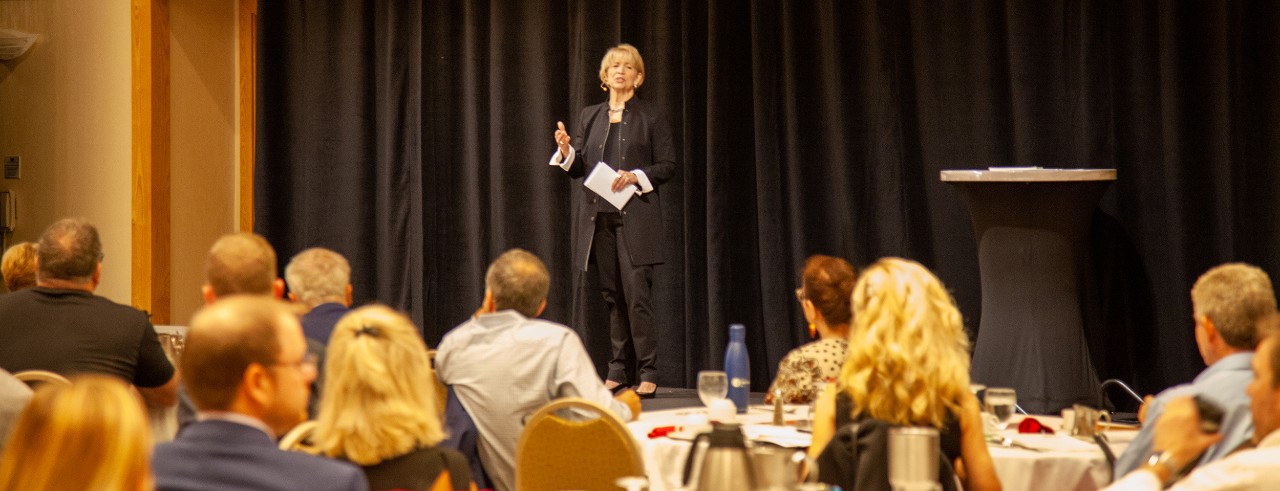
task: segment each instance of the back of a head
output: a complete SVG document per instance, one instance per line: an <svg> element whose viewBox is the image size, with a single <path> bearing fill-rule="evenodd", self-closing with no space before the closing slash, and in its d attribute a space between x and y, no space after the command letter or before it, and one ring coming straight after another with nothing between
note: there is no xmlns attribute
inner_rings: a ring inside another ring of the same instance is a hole
<svg viewBox="0 0 1280 491"><path fill-rule="evenodd" d="M848 357L839 379L861 413L898 425L928 425L941 428L949 417L959 414L961 398L968 393L969 377L968 337L963 329L961 316L951 297L939 280L923 266L913 261L896 258L884 258L862 271L852 293L853 319L851 329Z"/></svg>
<svg viewBox="0 0 1280 491"><path fill-rule="evenodd" d="M205 268L206 281L216 296L220 297L237 294L268 295L273 293L273 284L277 277L277 256L271 245L262 237L255 234L243 233L223 235L214 243L209 252Z"/></svg>
<svg viewBox="0 0 1280 491"><path fill-rule="evenodd" d="M60 220L51 225L43 232L37 248L38 268L37 276L41 280L87 281L91 278L103 256L101 240L95 227L82 219L69 218Z"/></svg>
<svg viewBox="0 0 1280 491"><path fill-rule="evenodd" d="M304 250L292 258L285 270L285 279L290 290L300 303L311 307L328 302L342 302L346 300L347 287L350 283L351 268L346 258L334 251L318 247Z"/></svg>
<svg viewBox="0 0 1280 491"><path fill-rule="evenodd" d="M317 440L319 448L327 455L344 458L362 465L371 465L416 449L433 446L444 438L436 407L435 385L427 349L416 328L406 316L385 306L371 305L354 310L343 317L336 325L326 352L326 379L318 421ZM380 428L377 432L367 431L370 426Z"/></svg>
<svg viewBox="0 0 1280 491"><path fill-rule="evenodd" d="M0 272L3 276L8 291L12 292L36 286L36 268L37 244L30 242L22 242L11 247L3 253L3 257L0 261Z"/></svg>
<svg viewBox="0 0 1280 491"><path fill-rule="evenodd" d="M486 276L486 288L492 293L496 310L512 309L527 317L536 317L549 291L549 273L544 263L535 255L525 250L516 248L507 251L497 258L489 267Z"/></svg>
<svg viewBox="0 0 1280 491"><path fill-rule="evenodd" d="M823 255L815 255L807 258L802 274L802 288L805 299L811 302L827 323L834 325L848 323L851 318L850 298L856 279L854 267L844 259Z"/></svg>
<svg viewBox="0 0 1280 491"><path fill-rule="evenodd" d="M6 450L7 458L0 460L0 490L63 489L151 489L149 463L151 450L150 431L142 402L124 381L101 375L85 375L73 378L71 385L47 384L38 389L17 423Z"/></svg>
<svg viewBox="0 0 1280 491"><path fill-rule="evenodd" d="M197 312L190 323L180 367L188 393L200 410L228 410L234 402L245 372L252 363L267 366L274 365L281 350L279 327L288 317L294 315L286 303L272 298L253 295L240 295L222 298Z"/></svg>
<svg viewBox="0 0 1280 491"><path fill-rule="evenodd" d="M1258 322L1277 309L1277 302L1270 278L1264 271L1254 266L1242 263L1229 263L1212 268L1199 277L1192 289L1193 308L1196 316L1204 316L1210 319L1225 342L1236 349L1253 350L1260 338L1257 331Z"/></svg>

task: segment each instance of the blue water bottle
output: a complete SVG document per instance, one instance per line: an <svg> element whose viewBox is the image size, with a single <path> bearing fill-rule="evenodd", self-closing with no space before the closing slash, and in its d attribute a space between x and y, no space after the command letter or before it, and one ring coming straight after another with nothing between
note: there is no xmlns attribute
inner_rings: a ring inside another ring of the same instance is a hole
<svg viewBox="0 0 1280 491"><path fill-rule="evenodd" d="M741 324L731 324L730 329L730 341L726 350L724 370L728 379L728 398L736 405L738 413L746 413L748 408L750 385L750 374L748 354L745 344L745 327Z"/></svg>

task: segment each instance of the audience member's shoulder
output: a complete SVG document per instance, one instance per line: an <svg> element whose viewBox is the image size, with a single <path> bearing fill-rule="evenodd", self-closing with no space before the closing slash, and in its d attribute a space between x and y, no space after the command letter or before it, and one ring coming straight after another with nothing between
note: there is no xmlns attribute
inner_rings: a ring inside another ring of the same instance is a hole
<svg viewBox="0 0 1280 491"><path fill-rule="evenodd" d="M280 460L297 469L305 470L312 483L326 483L333 486L325 489L356 489L344 485L350 483L366 483L363 471L352 463L296 452L276 450Z"/></svg>
<svg viewBox="0 0 1280 491"><path fill-rule="evenodd" d="M552 335L560 335L571 334L576 335L574 330L565 325L555 322L538 318L530 318L522 327L526 330L540 333L544 333Z"/></svg>
<svg viewBox="0 0 1280 491"><path fill-rule="evenodd" d="M98 309L105 315L119 316L133 322L140 323L149 323L149 318L147 313L132 306L118 303L106 297L95 295L91 295L87 301L96 309Z"/></svg>
<svg viewBox="0 0 1280 491"><path fill-rule="evenodd" d="M11 305L18 305L34 301L36 294L33 288L29 288L20 291L0 294L0 307Z"/></svg>

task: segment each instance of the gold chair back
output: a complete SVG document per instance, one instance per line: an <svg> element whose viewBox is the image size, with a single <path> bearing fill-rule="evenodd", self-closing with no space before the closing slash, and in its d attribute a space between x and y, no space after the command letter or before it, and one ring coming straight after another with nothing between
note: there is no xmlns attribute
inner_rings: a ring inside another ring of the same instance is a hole
<svg viewBox="0 0 1280 491"><path fill-rule="evenodd" d="M49 383L61 385L70 385L70 381L65 377L55 372L44 370L35 369L18 372L14 374L14 377L27 384L30 388L34 389L43 384Z"/></svg>
<svg viewBox="0 0 1280 491"><path fill-rule="evenodd" d="M567 398L554 401L535 412L528 420L517 444L515 473L516 488L525 491L576 489L604 490L620 488L615 484L618 478L645 474L640 448L625 425L617 416L601 405L581 398Z"/></svg>
<svg viewBox="0 0 1280 491"><path fill-rule="evenodd" d="M315 432L318 426L318 422L314 420L309 420L301 423L296 426L284 435L279 441L278 445L281 450L294 451L312 454L318 454L319 450L311 439Z"/></svg>

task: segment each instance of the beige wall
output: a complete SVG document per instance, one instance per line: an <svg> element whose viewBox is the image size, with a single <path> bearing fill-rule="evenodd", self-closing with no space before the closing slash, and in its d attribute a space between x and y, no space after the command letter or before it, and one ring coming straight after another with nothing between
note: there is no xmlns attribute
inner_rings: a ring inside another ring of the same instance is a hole
<svg viewBox="0 0 1280 491"><path fill-rule="evenodd" d="M23 160L22 180L0 180L0 189L13 189L18 197L19 226L12 240L34 240L47 224L63 216L83 216L97 225L102 233L106 255L103 284L97 292L120 303L129 303L131 295L131 95L130 0L0 0L0 26L41 34L37 44L21 59L0 63L0 155L20 155ZM199 305L204 253L218 236L235 230L236 168L236 1L169 0L171 84L171 324L186 324Z"/></svg>
<svg viewBox="0 0 1280 491"><path fill-rule="evenodd" d="M35 240L49 223L65 216L85 217L99 228L106 256L103 278L98 293L123 304L131 301L131 86L130 7L129 0L0 0L0 27L40 34L37 43L20 59L0 62L0 155L22 156L22 179L0 181L0 188L16 192L19 220L12 241Z"/></svg>
<svg viewBox="0 0 1280 491"><path fill-rule="evenodd" d="M235 231L236 153L236 1L170 0L171 64L171 130L172 150L171 175L172 197L171 220L171 324L186 324L202 302L199 291L203 281L203 263L208 248L220 235Z"/></svg>

